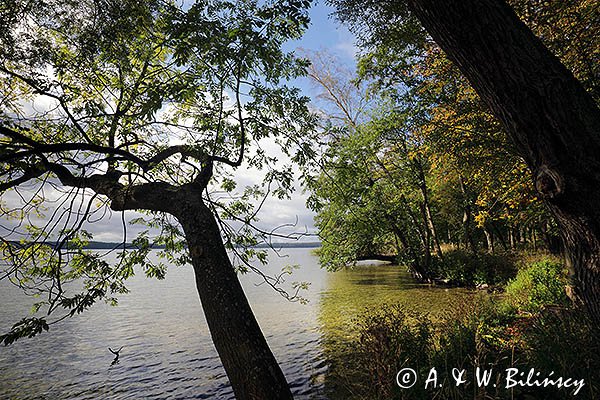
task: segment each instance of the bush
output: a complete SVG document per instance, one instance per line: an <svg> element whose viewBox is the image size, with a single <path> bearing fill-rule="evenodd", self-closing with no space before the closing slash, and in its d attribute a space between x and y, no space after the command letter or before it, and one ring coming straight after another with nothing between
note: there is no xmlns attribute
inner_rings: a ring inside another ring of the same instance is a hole
<svg viewBox="0 0 600 400"><path fill-rule="evenodd" d="M357 322L359 339L349 346L354 355L346 365L347 370L362 372L344 380L349 383L347 399L487 399L521 398L526 399L572 399L574 388L523 386L506 389L503 371L510 367L526 373L532 368L544 377L554 370L554 377L585 379L585 384L576 398L595 400L600 380L600 340L597 327L577 311L564 308L547 308L535 316L518 316L506 314L491 297L482 296L459 304L438 323L433 323L426 315L409 312L399 306L386 306L375 312L367 312ZM413 368L419 378L417 384L409 389L400 389L395 382L395 374L403 368ZM474 372L477 367L494 371L494 379L486 386L479 387L474 380ZM453 378L453 368L465 369L467 382L457 387ZM425 389L424 383L432 367L436 368L438 386Z"/></svg>
<svg viewBox="0 0 600 400"><path fill-rule="evenodd" d="M591 321L582 312L571 309L555 309L551 308L543 311L533 318L530 327L525 334L527 358L533 367L540 371L554 371L556 376L569 377L577 379L584 379L585 385L575 398L582 399L598 399L599 391L598 382L600 382L600 336L599 327ZM539 388L540 398L558 398L552 391ZM574 398L570 391L562 390L560 398L570 399Z"/></svg>
<svg viewBox="0 0 600 400"><path fill-rule="evenodd" d="M351 356L346 366L348 371L361 371L345 381L349 382L347 399L496 399L514 398L535 399L572 399L575 388L540 387L523 385L506 390L503 372L508 368L516 368L525 374L532 368L543 377L550 376L584 380L585 384L577 395L578 399L596 399L600 390L600 329L578 311L566 307L568 300L565 293L566 271L561 263L550 259L535 262L529 261L508 284L504 298L480 294L456 304L442 319L434 322L425 315L408 311L400 306L386 306L376 311L366 312L356 323L359 339L348 346ZM419 377L418 384L409 389L400 389L395 382L396 373L404 368L413 368ZM478 367L498 373L488 386L478 387L474 381L474 372ZM472 258L463 258L464 254L455 253L450 259L453 265L478 269ZM468 381L457 387L453 378L453 368L465 369ZM433 367L437 370L438 386L425 389L424 383Z"/></svg>
<svg viewBox="0 0 600 400"><path fill-rule="evenodd" d="M357 326L359 333L357 348L359 352L357 368L365 374L367 393L376 398L398 398L403 399L403 393L399 393L395 381L396 373L407 366L418 371L425 370L429 365L429 356L433 347L432 329L429 319L424 315L408 311L398 305L392 306L385 305L376 312L365 313L357 322ZM412 397L406 398L415 398L415 393L411 391Z"/></svg>
<svg viewBox="0 0 600 400"><path fill-rule="evenodd" d="M564 266L559 262L548 260L533 263L518 272L516 277L507 284L504 304L513 310L534 313L540 311L545 305L568 305L568 298L565 291L567 280L567 275Z"/></svg>
<svg viewBox="0 0 600 400"><path fill-rule="evenodd" d="M435 258L432 267L435 275L440 279L447 280L454 284L462 286L473 286L481 284L487 284L494 285L503 284L516 274L516 267L513 258L510 254L498 254L479 253L475 254L462 250L454 250L444 253L443 260Z"/></svg>
<svg viewBox="0 0 600 400"><path fill-rule="evenodd" d="M485 326L486 320L495 318L495 309L486 301L474 301L466 301L454 308L463 312L449 314L443 321L435 324L425 315L408 311L400 306L385 306L374 312L366 312L357 322L359 338L353 347L356 356L351 358L355 364L347 369L362 371L362 376L355 376L345 381L352 382L348 392L355 394L351 398L385 399L454 399L473 398L474 393L476 399L492 398L498 391L493 388L476 388L472 381L457 387L452 377L453 368L466 369L471 375L476 365L486 369L491 365L497 365L509 359L510 350L498 348L493 342L487 339L489 330ZM404 368L413 368L419 378L418 383L409 389L400 389L395 382L396 374ZM437 370L437 388L431 384L426 390L424 383L433 367Z"/></svg>

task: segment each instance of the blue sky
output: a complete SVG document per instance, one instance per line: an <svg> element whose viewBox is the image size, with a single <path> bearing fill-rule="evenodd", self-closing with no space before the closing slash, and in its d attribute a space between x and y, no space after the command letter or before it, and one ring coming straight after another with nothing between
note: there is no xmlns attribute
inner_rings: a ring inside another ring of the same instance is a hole
<svg viewBox="0 0 600 400"><path fill-rule="evenodd" d="M344 27L339 25L332 15L333 9L320 1L310 9L311 24L301 39L285 44L284 50L291 51L302 49L315 51L324 50L334 55L349 68L353 69L355 64L354 57L356 50L354 36ZM314 212L308 210L305 204L308 195L298 187L290 200L281 200L274 198L268 198L258 215L259 219L258 226L266 230L270 230L279 226L296 223L295 227L278 231L280 233L302 232L306 230L311 233L316 233L314 225ZM122 239L122 223L120 213L114 213L110 216L86 228L94 234L94 240L114 242ZM238 183L238 187L242 188L247 185L258 184L262 181L261 173L253 169L242 167L235 171L235 179ZM303 78L290 83L301 88L306 95L314 98L317 94L314 86L309 82L308 78ZM140 226L128 226L127 230L128 236L127 240L131 241L139 231L145 229ZM316 236L303 237L301 241L316 241ZM127 212L126 219L136 217L137 213ZM274 147L268 150L277 151L276 146ZM273 238L274 243L282 239ZM269 147L267 143L265 150Z"/></svg>
<svg viewBox="0 0 600 400"><path fill-rule="evenodd" d="M334 10L332 7L325 5L323 1L318 1L310 10L311 23L308 29L300 40L289 42L284 46L284 50L301 52L302 49L312 51L325 51L333 55L349 69L354 70L356 64L355 59L355 55L358 49L355 45L355 38L346 27L339 24L332 14ZM303 78L293 83L301 88L306 95L313 97L317 95L315 91L314 86L310 84L307 78Z"/></svg>
<svg viewBox="0 0 600 400"><path fill-rule="evenodd" d="M283 48L287 51L303 50L316 51L324 50L336 56L338 60L351 70L355 67L355 54L357 50L354 36L344 27L339 24L331 15L333 8L329 7L322 2L318 2L310 9L311 23L309 28L300 40L287 43ZM296 223L296 226L288 229L284 229L279 233L302 232L307 231L311 233L316 233L313 220L314 212L308 210L305 204L308 194L302 193L302 189L298 187L292 195L291 200L280 200L273 198L267 200L258 215L260 220L258 226L266 230L279 226ZM251 169L240 168L235 173L235 179L238 183L238 187L254 184L259 184L261 180L260 173ZM291 83L301 88L304 94L313 98L318 94L314 85L309 82L308 78L301 78ZM279 154L276 146L271 147L267 143L264 148ZM313 235L302 239L304 241L314 241L318 239ZM282 239L274 238L275 242Z"/></svg>
<svg viewBox="0 0 600 400"><path fill-rule="evenodd" d="M353 69L355 64L354 57L357 50L354 45L354 36L344 27L339 25L331 15L333 9L319 1L310 9L311 23L309 28L300 40L285 44L285 51L304 49L311 51L317 51L324 50L334 55L349 68ZM258 225L265 230L269 230L281 225L297 223L296 227L289 231L307 231L315 233L313 217L314 213L306 208L305 203L307 196L299 187L289 200L269 199L259 214L260 221ZM107 217L85 228L94 233L94 240L105 241L120 241L122 237L122 223L120 213L110 213ZM257 171L245 168L241 168L234 172L240 188L248 184L256 184L261 182L261 177L257 175ZM317 93L315 88L305 77L290 83L301 88L306 95L314 98ZM3 194L3 200L11 204L18 204L20 200L15 192ZM143 227L129 226L127 230L128 236L127 240L131 241ZM128 211L125 218L130 219L137 215ZM302 239L312 241L317 238L311 237Z"/></svg>
<svg viewBox="0 0 600 400"><path fill-rule="evenodd" d="M334 9L326 5L321 2L319 2L310 9L311 24L308 30L299 41L291 42L285 47L291 49L299 47L311 50L320 50L324 49L338 56L340 61L353 65L354 63L354 55L356 51L354 36L350 33L346 27L339 25L337 21L330 15Z"/></svg>
<svg viewBox="0 0 600 400"><path fill-rule="evenodd" d="M319 1L310 10L311 23L308 29L300 40L287 43L283 48L288 51L299 50L319 51L324 50L333 55L350 69L355 69L355 55L358 50L355 45L355 38L345 27L340 25L332 15L334 9ZM299 187L289 200L270 199L265 205L259 214L260 226L268 229L276 226L293 223L297 219L297 226L288 231L302 231L307 230L312 233L316 233L313 219L315 214L307 208L305 204L307 196ZM308 78L302 78L292 83L301 88L305 94L313 98L318 94L313 84L309 82ZM237 172L239 182L250 181L249 177L244 176ZM317 237L312 236L301 239L305 241L316 241Z"/></svg>

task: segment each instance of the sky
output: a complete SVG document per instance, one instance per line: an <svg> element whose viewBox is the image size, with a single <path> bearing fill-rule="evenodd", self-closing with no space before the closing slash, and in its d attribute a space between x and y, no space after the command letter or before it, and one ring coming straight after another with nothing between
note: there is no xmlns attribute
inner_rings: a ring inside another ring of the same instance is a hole
<svg viewBox="0 0 600 400"><path fill-rule="evenodd" d="M331 14L335 9L326 5L322 2L319 2L310 9L311 25L300 40L288 43L289 48L304 48L312 50L317 50L324 49L337 55L341 61L353 65L354 63L354 57L357 50L354 36L350 33L346 27L340 25Z"/></svg>
<svg viewBox="0 0 600 400"><path fill-rule="evenodd" d="M326 51L337 57L340 62L353 69L355 65L355 55L358 50L355 44L355 38L345 27L340 25L331 14L335 10L319 1L310 11L311 23L308 29L300 40L287 43L283 48L288 51L295 51L300 54L303 50L314 51ZM300 238L304 241L317 241L316 232L314 225L314 212L308 209L305 204L308 194L302 192L300 186L296 185L297 189L290 200L269 199L259 215L260 221L259 226L267 230L279 226L287 224L295 224L296 226L288 229L288 232L309 232L313 235ZM236 173L236 180L241 188L245 184L260 183L255 171L239 169ZM308 78L302 78L292 83L302 89L303 93L311 97L315 97L317 93L313 84L309 82ZM278 151L273 147L271 151Z"/></svg>
<svg viewBox="0 0 600 400"><path fill-rule="evenodd" d="M337 57L340 62L353 69L355 65L354 58L356 51L354 36L344 27L339 25L331 15L333 8L326 6L321 0L310 9L311 24L301 39L285 44L284 51L296 51L301 54L303 50L314 51L326 51ZM260 220L257 226L267 231L279 226L295 224L295 226L282 231L287 233L296 232L308 232L314 235L316 231L314 225L314 213L304 205L308 194L302 192L299 183L297 189L290 200L280 200L271 198L266 202L258 216ZM94 234L93 240L109 242L120 242L123 238L123 216L119 213L110 213L92 224L86 224L85 229ZM262 179L257 171L242 166L235 173L237 183L239 188L254 184L260 183ZM301 88L304 94L314 98L317 93L314 86L309 82L308 78L302 78L290 83ZM127 242L131 241L139 231L147 228L140 226L127 226ZM9 204L18 202L18 193L4 193L2 200ZM281 154L274 144L270 147L267 143L265 150ZM318 240L316 236L301 237L301 241L314 241ZM136 213L129 212L125 216L126 220L136 217ZM1 224L5 226L12 224L5 221ZM272 241L281 241L276 238ZM51 193L46 194L52 198Z"/></svg>
<svg viewBox="0 0 600 400"><path fill-rule="evenodd" d="M355 64L354 57L357 50L354 37L346 28L340 25L331 15L334 10L321 2L319 2L310 9L311 23L309 28L300 40L287 43L283 48L287 51L296 51L301 54L302 50L317 51L324 50L336 56L339 60L350 68L354 68ZM305 204L308 194L302 192L300 186L296 185L297 190L292 195L290 200L280 200L273 198L267 200L258 216L260 220L257 224L260 228L268 231L279 226L294 224L295 226L282 229L278 232L284 233L301 232L308 232L312 235L300 237L299 241L318 241L314 224L314 212L308 209ZM240 187L261 183L260 172L242 167L235 171L235 179ZM301 88L305 94L312 97L316 96L316 90L307 78L302 78L292 83ZM96 240L109 241L120 241L120 229L112 231L108 228L103 234L96 234ZM281 154L276 147L266 145L264 149ZM119 226L121 225L121 215L115 214L111 219L116 219ZM274 243L282 239L273 238Z"/></svg>
<svg viewBox="0 0 600 400"><path fill-rule="evenodd" d="M358 49L355 45L355 38L348 30L337 22L332 15L334 9L318 1L310 10L311 24L301 39L286 43L283 50L294 51L301 55L303 51L327 51L352 70L355 66L355 55ZM301 187L297 183L296 190L292 195L290 200L280 200L273 198L268 199L258 215L260 220L257 226L268 231L276 227L292 224L295 226L281 229L279 233L302 233L307 232L311 235L301 237L299 241L318 241L314 224L314 212L308 209L305 204L308 194L303 192ZM242 167L235 172L235 179L239 187L261 183L260 174L255 170ZM315 97L317 93L315 88L308 78L302 78L291 83L302 89L303 93L311 97ZM281 157L281 153L277 147L267 145L263 147ZM283 239L273 238L274 243Z"/></svg>

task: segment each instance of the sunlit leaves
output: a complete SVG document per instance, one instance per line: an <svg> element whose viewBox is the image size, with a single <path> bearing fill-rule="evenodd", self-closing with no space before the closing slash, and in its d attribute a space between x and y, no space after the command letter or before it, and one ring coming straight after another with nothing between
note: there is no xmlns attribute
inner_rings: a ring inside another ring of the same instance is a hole
<svg viewBox="0 0 600 400"><path fill-rule="evenodd" d="M2 188L29 182L38 195L20 199L21 208L2 210L4 217L14 217L14 223L6 230L23 241L4 241L1 246L7 266L1 275L30 294L45 297L33 307L35 312L78 314L100 300L116 305L118 295L127 293L126 281L140 272L151 278L164 279L168 265L189 265L190 257L181 227L173 218L150 207L148 215L133 221L148 227L131 240L125 233L121 244L106 252L88 249L92 236L85 231L96 222L108 219L116 205L114 188L134 189L148 183L169 184L178 189L202 185L202 200L218 218L224 239L241 261L240 270L255 260L266 264L266 252L252 247L268 242L269 232L257 228L258 212L267 197L288 198L295 188L294 168L281 161L283 153L301 164L315 155L308 143L317 121L308 108L308 99L297 89L285 86L284 81L304 74L308 62L282 50L284 41L298 38L307 26L309 1L228 1L202 0L183 5L175 2L151 1L48 0L34 5L29 1L11 0L0 5L0 113L4 130L0 142L0 171ZM264 180L245 187L236 184L235 173L242 168L261 170ZM266 150L279 146L278 155ZM126 214L121 215L126 234ZM104 185L86 185L93 180Z"/></svg>

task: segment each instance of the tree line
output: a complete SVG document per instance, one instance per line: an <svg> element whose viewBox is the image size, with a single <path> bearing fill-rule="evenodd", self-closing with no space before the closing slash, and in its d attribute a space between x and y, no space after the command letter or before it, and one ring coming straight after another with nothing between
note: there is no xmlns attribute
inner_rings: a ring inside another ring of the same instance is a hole
<svg viewBox="0 0 600 400"><path fill-rule="evenodd" d="M426 278L432 275L432 256L443 259L440 243L474 252L515 249L527 242L532 248L545 247L557 254L561 245L557 225L532 185L525 161L502 127L461 73L426 32L411 25L416 21L408 20L395 27L377 25L381 21L369 21L370 25L382 30L363 40L363 52L358 62L358 73L340 70L339 63L333 56L320 52L308 54L312 60L309 75L321 92L319 97L329 125L324 127L325 135L321 174L312 181L313 195L309 203L318 214L317 221L324 243L322 254L323 263L334 269L355 260L370 258L387 259L394 255L411 266L415 275ZM581 80L590 94L597 93L593 56L598 46L588 28L593 22L593 4L578 2L548 2L534 6L526 2L512 2L521 17ZM578 41L565 41L565 37L579 37ZM399 34L391 35L392 29L398 29Z"/></svg>

